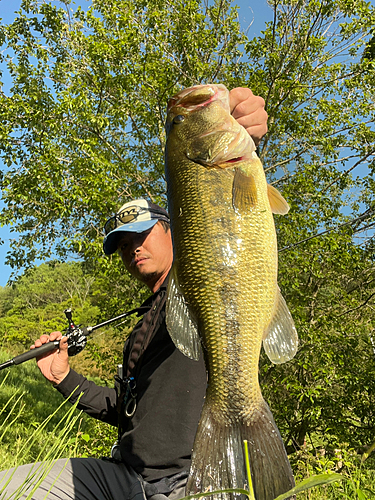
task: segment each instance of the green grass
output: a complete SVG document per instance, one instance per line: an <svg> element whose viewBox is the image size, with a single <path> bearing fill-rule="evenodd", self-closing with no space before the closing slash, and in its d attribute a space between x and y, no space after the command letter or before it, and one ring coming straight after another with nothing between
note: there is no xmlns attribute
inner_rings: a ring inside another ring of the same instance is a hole
<svg viewBox="0 0 375 500"><path fill-rule="evenodd" d="M336 500L340 499L357 500L366 500L375 499L375 458L372 453L374 446L369 447L368 453L361 455L347 445L349 444L343 444L340 449L336 449L328 453L324 450L318 450L313 453L312 450L301 450L293 459L293 467L297 481L315 474L333 473L336 472L340 473L343 479L339 482L326 486L314 488L298 495L298 500Z"/></svg>
<svg viewBox="0 0 375 500"><path fill-rule="evenodd" d="M18 457L18 465L33 462L40 458L41 451L45 454L61 439L60 431L63 424L71 407L70 403L62 404L65 400L40 373L34 360L5 369L0 372L0 460L2 470L14 465L14 456ZM93 419L75 409L69 420L74 420L69 433L69 439L65 446L66 456L109 456L111 446L117 437L116 429ZM27 449L23 448L26 440L38 431L40 438L34 441ZM9 354L0 351L0 364L9 358ZM40 434L40 427L43 423L43 432ZM23 449L22 454L18 453Z"/></svg>
<svg viewBox="0 0 375 500"><path fill-rule="evenodd" d="M116 438L116 429L86 416L63 400L62 396L46 381L37 368L34 360L0 371L0 458L3 470L12 467L41 460L45 460L45 467L35 473L40 482L55 458L65 457L109 456L111 446ZM360 500L375 500L375 444L370 446L366 455L359 455L346 444L338 450L331 452L304 449L291 457L291 462L300 491L297 495L297 500L337 500L341 499ZM0 364L11 357L7 354L0 351ZM333 482L332 479L337 478L339 473L342 480ZM327 482L326 486L315 486L320 482ZM315 487L303 491L303 485ZM0 485L0 498L1 490L4 485Z"/></svg>

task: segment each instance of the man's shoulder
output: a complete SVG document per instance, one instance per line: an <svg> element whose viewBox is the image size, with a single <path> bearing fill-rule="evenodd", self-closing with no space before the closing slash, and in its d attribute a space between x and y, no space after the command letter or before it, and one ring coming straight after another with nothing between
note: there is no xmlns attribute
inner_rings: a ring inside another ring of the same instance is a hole
<svg viewBox="0 0 375 500"><path fill-rule="evenodd" d="M139 308L142 312L142 316L136 324L126 341L125 347L130 344L131 346L139 338L146 336L151 340L151 338L169 335L165 323L165 311L166 285L163 284L156 292L147 298Z"/></svg>

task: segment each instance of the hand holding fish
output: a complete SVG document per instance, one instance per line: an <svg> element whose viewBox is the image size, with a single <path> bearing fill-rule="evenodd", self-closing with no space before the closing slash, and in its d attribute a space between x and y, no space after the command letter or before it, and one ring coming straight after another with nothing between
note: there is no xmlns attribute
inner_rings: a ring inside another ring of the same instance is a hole
<svg viewBox="0 0 375 500"><path fill-rule="evenodd" d="M229 92L229 102L231 114L237 121L241 125L242 125L253 139L256 146L257 146L262 138L267 132L267 123L268 115L265 109L265 102L263 98L259 96L255 96L249 88L236 87Z"/></svg>

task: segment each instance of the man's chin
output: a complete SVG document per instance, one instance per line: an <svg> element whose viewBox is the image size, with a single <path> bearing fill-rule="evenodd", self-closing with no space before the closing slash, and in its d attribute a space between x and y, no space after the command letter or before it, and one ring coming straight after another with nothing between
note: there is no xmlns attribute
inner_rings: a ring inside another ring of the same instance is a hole
<svg viewBox="0 0 375 500"><path fill-rule="evenodd" d="M147 284L158 279L158 273L155 271L150 271L138 269L137 271L138 271L135 275L136 278L140 281L146 284Z"/></svg>

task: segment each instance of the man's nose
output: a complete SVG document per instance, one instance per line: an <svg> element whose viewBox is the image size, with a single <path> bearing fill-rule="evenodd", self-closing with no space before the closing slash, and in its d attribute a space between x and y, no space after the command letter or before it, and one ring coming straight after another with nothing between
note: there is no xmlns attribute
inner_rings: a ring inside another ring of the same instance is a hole
<svg viewBox="0 0 375 500"><path fill-rule="evenodd" d="M132 255L136 255L135 254L140 252L141 251L144 239L144 238L141 233L140 235L135 236L132 241L131 252Z"/></svg>

